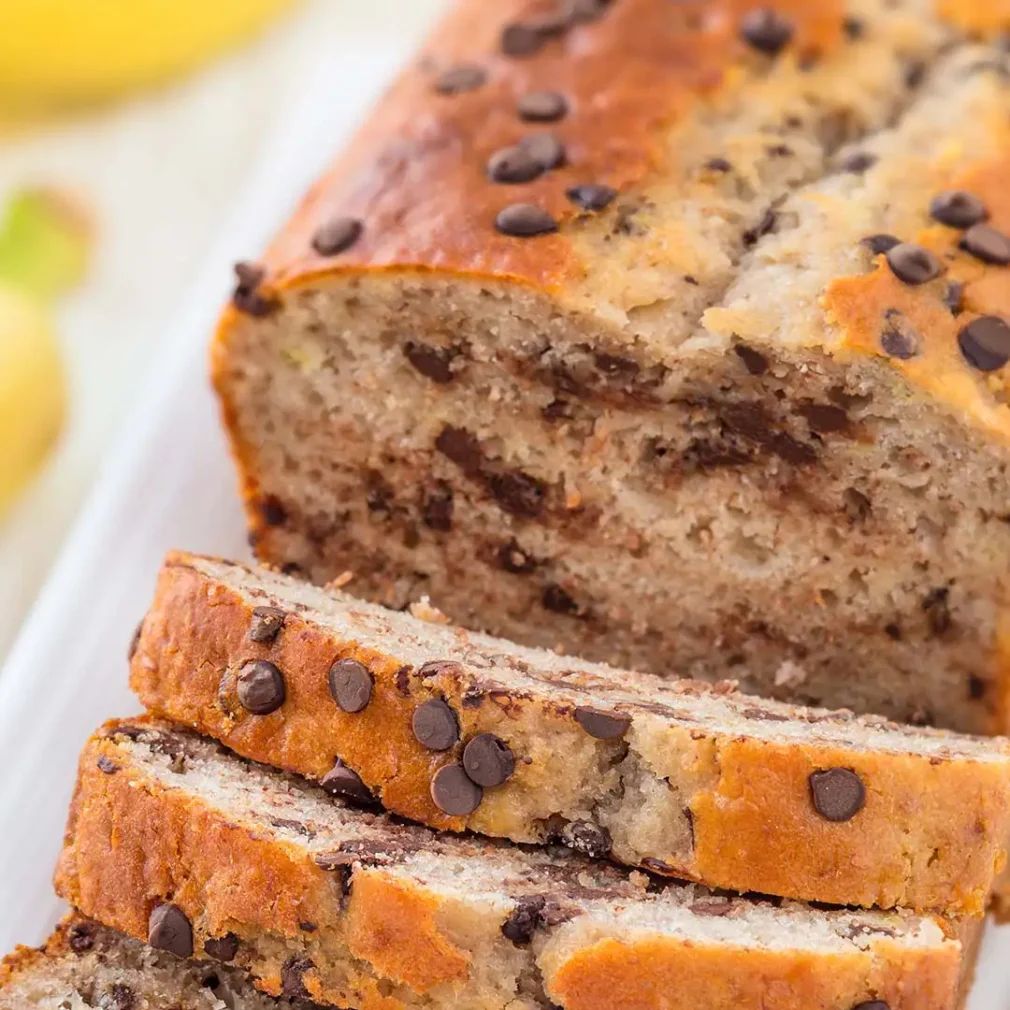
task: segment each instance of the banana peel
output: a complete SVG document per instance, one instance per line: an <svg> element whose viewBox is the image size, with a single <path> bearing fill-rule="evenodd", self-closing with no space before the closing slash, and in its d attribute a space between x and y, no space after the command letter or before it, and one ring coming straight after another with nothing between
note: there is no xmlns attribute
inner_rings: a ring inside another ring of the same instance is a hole
<svg viewBox="0 0 1010 1010"><path fill-rule="evenodd" d="M52 317L51 301L80 282L86 269L91 243L91 225L77 204L52 189L28 189L12 196L0 226L0 516L5 512L47 458L58 439L66 412L66 381Z"/></svg>
<svg viewBox="0 0 1010 1010"><path fill-rule="evenodd" d="M100 101L135 88L159 82L192 67L259 30L270 18L292 4L290 0L81 0L0 0L0 113L15 121L29 115Z"/></svg>

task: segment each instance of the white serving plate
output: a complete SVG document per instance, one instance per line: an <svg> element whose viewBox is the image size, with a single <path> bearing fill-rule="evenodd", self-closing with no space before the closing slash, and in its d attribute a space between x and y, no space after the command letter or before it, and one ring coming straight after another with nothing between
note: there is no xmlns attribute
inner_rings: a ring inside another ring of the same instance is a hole
<svg viewBox="0 0 1010 1010"><path fill-rule="evenodd" d="M219 243L208 256L198 285L166 334L165 351L109 456L105 469L0 675L0 954L20 943L39 943L65 908L52 892L51 875L58 854L79 751L87 736L106 718L136 713L139 705L128 691L126 655L129 640L149 601L162 555L172 546L240 558L248 555L235 483L207 380L207 344L219 307L227 296L233 261L255 255L284 220L295 200L341 145L403 59L402 47L387 42L344 51L308 69L297 85L266 161L255 173ZM969 1010L1010 1010L1010 927L988 927Z"/></svg>

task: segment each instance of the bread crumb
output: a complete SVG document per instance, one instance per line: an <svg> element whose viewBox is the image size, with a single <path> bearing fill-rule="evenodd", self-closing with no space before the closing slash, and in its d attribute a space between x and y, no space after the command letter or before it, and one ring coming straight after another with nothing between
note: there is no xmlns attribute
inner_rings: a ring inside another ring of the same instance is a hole
<svg viewBox="0 0 1010 1010"><path fill-rule="evenodd" d="M425 595L410 605L408 609L412 617L429 623L446 625L450 623L449 617L436 607L431 604L429 597Z"/></svg>
<svg viewBox="0 0 1010 1010"><path fill-rule="evenodd" d="M354 578L354 574L351 570L346 570L325 585L325 589L338 590L349 583Z"/></svg>
<svg viewBox="0 0 1010 1010"><path fill-rule="evenodd" d="M791 661L786 660L777 668L774 678L774 684L778 687L786 686L793 687L801 685L806 681L807 677L806 671L801 667Z"/></svg>

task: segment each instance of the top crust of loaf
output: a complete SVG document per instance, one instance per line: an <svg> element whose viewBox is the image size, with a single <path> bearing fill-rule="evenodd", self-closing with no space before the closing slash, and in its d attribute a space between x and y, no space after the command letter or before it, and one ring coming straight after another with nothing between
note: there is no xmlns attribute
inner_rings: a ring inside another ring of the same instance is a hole
<svg viewBox="0 0 1010 1010"><path fill-rule="evenodd" d="M1010 803L1010 749L1006 741L973 738L741 696L730 688L637 675L417 619L276 574L179 552L168 557L133 657L131 683L148 709L217 738L246 757L320 780L333 769L334 758L394 812L434 826L535 842L556 836L578 845L581 831L593 831L598 855L727 888L848 904L913 907L980 914L1003 855ZM435 784L443 768L466 766L469 744L490 734L515 762L498 782L489 782L469 815L439 805ZM270 663L286 694L268 714L248 711L237 697L237 677L255 661ZM866 803L830 818L818 811L814 793L829 770L865 791ZM455 737L431 749L411 727L416 714L434 704L456 725ZM329 672L346 663L368 695L348 711L330 694Z"/></svg>

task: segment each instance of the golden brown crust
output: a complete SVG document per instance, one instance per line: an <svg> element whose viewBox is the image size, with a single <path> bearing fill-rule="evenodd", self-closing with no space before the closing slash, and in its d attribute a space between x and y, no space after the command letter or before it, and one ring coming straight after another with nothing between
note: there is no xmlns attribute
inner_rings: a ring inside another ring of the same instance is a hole
<svg viewBox="0 0 1010 1010"><path fill-rule="evenodd" d="M392 643L388 652L366 647L312 620L312 611L289 602L283 629L269 645L249 641L253 604L223 581L199 570L200 559L178 552L168 556L133 660L131 684L149 710L214 737L241 755L319 780L331 769L335 756L353 769L391 811L442 829L468 829L521 841L542 841L549 813L538 794L557 790L580 749L593 746L592 765L619 762L618 743L592 740L573 717L572 706L526 689L508 689L508 675L489 669L482 675L458 665L422 678ZM995 875L1003 866L1010 796L1006 762L896 753L872 746L846 747L814 739L747 736L739 727L716 730L633 709L632 730L625 738L641 762L679 790L666 814L673 821L682 802L691 813L693 849L679 860L667 850L630 853L616 845L613 857L725 888L829 902L981 914ZM515 773L467 818L445 816L432 801L430 783L437 768L460 759L464 743L486 731L501 736L519 758ZM810 798L810 774L828 768L851 768L866 786L866 805L849 822L830 822L816 812ZM247 660L268 659L282 671L288 696L282 706L267 716L250 715L234 700L235 674ZM411 733L411 717L420 702L441 697L450 704L460 724L460 743L444 752L427 751ZM327 676L333 662L351 658L365 665L373 680L372 699L360 713L342 712L329 693ZM616 821L635 812L619 807Z"/></svg>
<svg viewBox="0 0 1010 1010"><path fill-rule="evenodd" d="M147 719L108 724L84 747L78 784L78 813L57 884L59 892L88 915L144 941L151 908L170 900L191 922L198 957L205 938L231 931L239 938L238 965L250 969L258 986L271 993L291 992L290 964L298 965L298 985L314 1000L372 1010L412 1006L457 1005L461 997L474 1007L502 1006L517 997L481 988L491 971L504 970L517 950L501 937L499 915L482 899L469 904L464 890L454 899L390 868L354 864L345 883L315 864L306 848L246 823L230 823L223 811L185 788L169 788L131 759L125 736L165 726ZM714 939L664 936L660 919L625 928L591 916L571 919L533 948L550 996L569 1010L588 1010L613 1003L644 1010L668 1005L667 986L706 996L702 1004L713 1010L765 1005L779 993L775 1006L843 1006L880 995L889 998L892 1010L946 1010L953 1007L961 947L944 940L929 919L905 928L934 931L932 940L903 942L889 937L885 918L872 919L863 953L841 957L837 941L826 949L770 942L768 947L740 946Z"/></svg>

